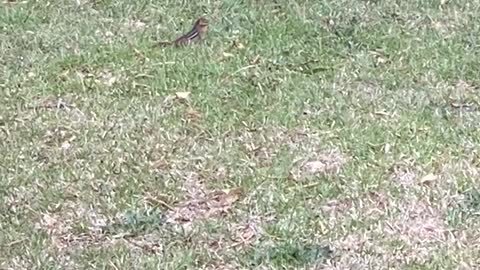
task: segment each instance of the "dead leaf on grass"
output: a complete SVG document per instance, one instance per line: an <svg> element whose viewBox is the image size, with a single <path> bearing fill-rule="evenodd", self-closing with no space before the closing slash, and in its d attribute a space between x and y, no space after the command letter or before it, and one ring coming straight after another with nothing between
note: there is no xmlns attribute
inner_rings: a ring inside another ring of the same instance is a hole
<svg viewBox="0 0 480 270"><path fill-rule="evenodd" d="M306 177L317 175L331 175L338 174L342 169L345 164L348 160L348 157L344 156L341 152L335 149L321 152L317 154L315 149L308 149L308 154L306 154L310 156L307 160L305 157L301 156L292 161L291 168L288 175L288 179L294 181L299 182L306 179ZM291 141L301 140L301 137L299 137Z"/></svg>
<svg viewBox="0 0 480 270"><path fill-rule="evenodd" d="M385 154L389 154L391 151L392 145L390 143L386 143L383 148Z"/></svg>
<svg viewBox="0 0 480 270"><path fill-rule="evenodd" d="M304 165L304 169L308 172L312 174L316 174L316 173L325 171L326 165L324 162L320 161L311 161L313 162L308 162Z"/></svg>
<svg viewBox="0 0 480 270"><path fill-rule="evenodd" d="M193 108L189 108L186 112L187 118L191 120L197 120L201 118L201 113L195 109Z"/></svg>
<svg viewBox="0 0 480 270"><path fill-rule="evenodd" d="M219 61L225 61L229 59L233 58L236 56L232 53L226 52L222 52L220 56L218 58Z"/></svg>
<svg viewBox="0 0 480 270"><path fill-rule="evenodd" d="M382 111L375 111L374 113L375 115L384 116L388 117L391 116L388 112Z"/></svg>
<svg viewBox="0 0 480 270"><path fill-rule="evenodd" d="M229 58L235 57L234 56L234 54L226 52L223 52L222 54L224 59Z"/></svg>
<svg viewBox="0 0 480 270"><path fill-rule="evenodd" d="M308 162L303 165L303 169L307 172L311 174L326 173L338 173L341 168L345 162L343 158L337 154L333 153L328 154L320 155L317 160Z"/></svg>
<svg viewBox="0 0 480 270"><path fill-rule="evenodd" d="M438 176L435 175L430 173L431 174L428 174L422 177L420 181L421 184L430 185L438 179Z"/></svg>
<svg viewBox="0 0 480 270"><path fill-rule="evenodd" d="M233 203L239 200L243 193L243 189L239 187L235 188L229 189L225 189L220 191L211 192L209 196L211 201L215 201L219 204L215 204L215 206L226 206L230 207Z"/></svg>
<svg viewBox="0 0 480 270"><path fill-rule="evenodd" d="M232 43L232 47L236 49L244 49L245 47L244 43L243 45L239 40L234 40Z"/></svg>
<svg viewBox="0 0 480 270"><path fill-rule="evenodd" d="M234 203L239 200L243 193L243 188L233 188L224 190L209 192L205 195L202 195L203 192L191 197L189 200L182 202L171 210L167 215L167 223L188 223L198 219L202 219L214 217L227 213Z"/></svg>
<svg viewBox="0 0 480 270"><path fill-rule="evenodd" d="M175 98L181 101L185 101L189 99L190 93L191 92L176 92L175 94Z"/></svg>

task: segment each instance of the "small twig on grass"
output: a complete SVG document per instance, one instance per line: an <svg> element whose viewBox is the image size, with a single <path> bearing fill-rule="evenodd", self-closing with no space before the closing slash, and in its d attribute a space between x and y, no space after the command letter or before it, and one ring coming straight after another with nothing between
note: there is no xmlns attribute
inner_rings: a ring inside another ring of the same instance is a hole
<svg viewBox="0 0 480 270"><path fill-rule="evenodd" d="M253 67L254 67L258 66L255 64L253 65L249 65L241 68L231 74L231 76L232 76L244 70L249 69Z"/></svg>
<svg viewBox="0 0 480 270"><path fill-rule="evenodd" d="M151 201L151 202L159 204L163 206L169 210L173 211L174 210L173 206L170 205L166 202L160 199L156 198L149 194L148 194L146 198L147 201Z"/></svg>
<svg viewBox="0 0 480 270"><path fill-rule="evenodd" d="M23 242L28 240L28 238L21 238L23 239L19 239L11 242L2 246L6 247L11 247L15 245Z"/></svg>

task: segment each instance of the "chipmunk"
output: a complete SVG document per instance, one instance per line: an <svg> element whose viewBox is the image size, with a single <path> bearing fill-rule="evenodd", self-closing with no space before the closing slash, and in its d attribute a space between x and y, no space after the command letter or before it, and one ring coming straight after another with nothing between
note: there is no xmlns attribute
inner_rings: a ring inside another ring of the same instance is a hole
<svg viewBox="0 0 480 270"><path fill-rule="evenodd" d="M179 47L199 42L205 39L207 31L208 31L208 21L206 18L200 17L195 23L192 29L187 33L181 36L174 41L170 42L162 42L158 43L158 45L163 46L174 45L175 47Z"/></svg>

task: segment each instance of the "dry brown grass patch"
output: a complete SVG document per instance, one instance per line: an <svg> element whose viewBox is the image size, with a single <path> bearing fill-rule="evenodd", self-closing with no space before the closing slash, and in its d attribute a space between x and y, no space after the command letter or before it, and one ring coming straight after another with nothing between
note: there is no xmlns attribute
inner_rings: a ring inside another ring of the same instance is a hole
<svg viewBox="0 0 480 270"><path fill-rule="evenodd" d="M65 206L60 212L46 212L41 214L38 221L35 225L36 229L43 231L49 235L52 246L55 250L61 252L79 248L82 249L91 246L97 246L105 244L107 240L102 233L102 229L107 223L107 219L103 216L98 214L87 208L76 205L72 205L69 207Z"/></svg>
<svg viewBox="0 0 480 270"><path fill-rule="evenodd" d="M167 213L167 223L180 224L189 223L198 219L202 219L216 217L226 215L232 207L235 202L239 200L243 193L242 188L237 188L226 190L219 190L213 191L207 190L199 180L198 175L193 173L185 180L184 187L186 198L170 209Z"/></svg>
<svg viewBox="0 0 480 270"><path fill-rule="evenodd" d="M396 206L399 207L400 214L392 220L386 223L384 231L386 234L403 241L403 242L412 246L426 244L434 242L442 242L446 240L446 234L448 230L443 220L443 214L426 200L412 200Z"/></svg>

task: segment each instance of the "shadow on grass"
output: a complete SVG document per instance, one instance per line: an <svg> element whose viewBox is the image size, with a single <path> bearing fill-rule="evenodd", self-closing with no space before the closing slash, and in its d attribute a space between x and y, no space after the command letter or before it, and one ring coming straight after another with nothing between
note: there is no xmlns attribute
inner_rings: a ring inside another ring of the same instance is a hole
<svg viewBox="0 0 480 270"><path fill-rule="evenodd" d="M131 235L137 235L151 232L157 230L164 225L166 221L166 217L164 213L158 209L152 208L150 209L146 209L134 211L128 211L125 213L121 222L114 223L105 227L103 231L107 234L116 234L127 233Z"/></svg>
<svg viewBox="0 0 480 270"><path fill-rule="evenodd" d="M269 248L265 251L256 249L251 253L253 265L256 266L261 265L286 266L295 266L297 267L310 264L321 263L330 258L333 252L328 246L312 245L303 245L299 244L285 243Z"/></svg>

